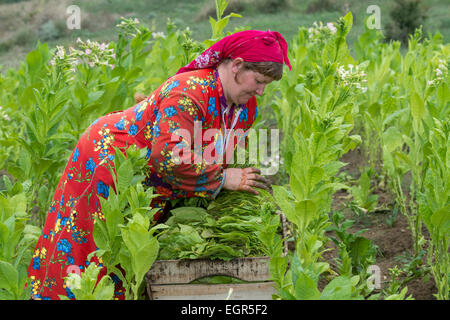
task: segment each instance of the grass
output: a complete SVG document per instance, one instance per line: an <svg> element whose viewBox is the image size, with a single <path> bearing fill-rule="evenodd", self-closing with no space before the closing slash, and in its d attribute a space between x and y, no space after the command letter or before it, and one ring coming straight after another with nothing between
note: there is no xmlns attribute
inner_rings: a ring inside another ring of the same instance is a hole
<svg viewBox="0 0 450 320"><path fill-rule="evenodd" d="M164 31L168 17L181 29L188 27L193 31L193 38L201 41L211 36L208 14L212 14L215 18L214 0L136 0L132 1L114 0L80 0L76 1L62 0L33 0L14 3L4 3L12 1L0 0L0 63L4 70L10 67L17 67L29 51L34 48L37 40L48 42L50 47L58 45L70 46L78 37L105 42L115 41L117 36L115 26L119 21L121 16L136 17L156 31ZM269 29L281 32L289 42L302 26L310 27L314 21L330 22L335 20L350 10L354 17L354 25L348 37L350 48L352 44L364 30L364 20L370 15L366 12L368 5L379 5L381 22L384 27L390 20L389 12L392 7L392 1L384 0L286 0L286 7L272 7L268 5L278 0L248 0L238 1L231 0L229 7L235 12L241 14L244 18L233 18L225 30L231 32L236 28L246 26L256 29ZM446 43L450 40L450 18L447 0L428 0L426 4L428 18L424 24L425 31L435 32L439 29ZM66 26L67 13L66 9L71 4L78 5L81 10L81 30L68 30ZM272 12L266 12L268 8L273 8Z"/></svg>

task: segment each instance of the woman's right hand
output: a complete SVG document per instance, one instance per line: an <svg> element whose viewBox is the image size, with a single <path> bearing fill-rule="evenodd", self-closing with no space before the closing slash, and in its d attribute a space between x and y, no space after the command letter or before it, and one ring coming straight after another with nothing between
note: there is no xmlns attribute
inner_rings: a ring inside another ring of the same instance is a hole
<svg viewBox="0 0 450 320"><path fill-rule="evenodd" d="M225 169L225 180L223 188L228 190L247 191L257 195L260 194L252 187L255 187L268 190L270 184L267 179L260 175L261 171L257 168L253 168L229 168Z"/></svg>
<svg viewBox="0 0 450 320"><path fill-rule="evenodd" d="M135 103L138 103L144 100L145 100L146 96L144 94L140 93L135 93L134 98L135 99Z"/></svg>

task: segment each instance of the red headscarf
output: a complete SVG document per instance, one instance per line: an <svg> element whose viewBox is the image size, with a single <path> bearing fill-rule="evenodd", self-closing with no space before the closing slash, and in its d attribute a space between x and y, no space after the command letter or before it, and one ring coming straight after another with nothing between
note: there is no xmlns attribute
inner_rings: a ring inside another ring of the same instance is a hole
<svg viewBox="0 0 450 320"><path fill-rule="evenodd" d="M275 31L245 30L225 37L207 49L189 64L179 69L177 73L181 73L194 70L214 67L223 60L227 58L235 59L239 57L248 62L258 62L269 61L282 63L284 62L291 71L291 66L287 54L288 46L285 40L281 34Z"/></svg>

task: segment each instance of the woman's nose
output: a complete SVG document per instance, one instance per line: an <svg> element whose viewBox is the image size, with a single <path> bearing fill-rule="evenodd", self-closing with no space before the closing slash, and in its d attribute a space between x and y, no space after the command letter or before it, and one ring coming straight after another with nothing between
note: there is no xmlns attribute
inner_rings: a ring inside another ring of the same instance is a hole
<svg viewBox="0 0 450 320"><path fill-rule="evenodd" d="M260 96L264 93L265 88L265 84L264 84L260 86L259 86L256 91L256 94Z"/></svg>

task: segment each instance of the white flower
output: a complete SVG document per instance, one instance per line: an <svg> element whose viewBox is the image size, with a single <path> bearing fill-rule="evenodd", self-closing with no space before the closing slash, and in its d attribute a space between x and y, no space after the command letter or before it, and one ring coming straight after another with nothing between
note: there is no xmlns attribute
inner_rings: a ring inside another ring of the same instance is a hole
<svg viewBox="0 0 450 320"><path fill-rule="evenodd" d="M85 54L88 55L93 52L92 51L92 50L88 48L85 50Z"/></svg>
<svg viewBox="0 0 450 320"><path fill-rule="evenodd" d="M161 38L165 39L166 37L164 33L165 32L154 32L152 35L153 38Z"/></svg>
<svg viewBox="0 0 450 320"><path fill-rule="evenodd" d="M334 34L335 32L336 34L337 29L336 28L332 22L330 22L328 23L327 24L328 29Z"/></svg>
<svg viewBox="0 0 450 320"><path fill-rule="evenodd" d="M443 74L443 72L438 68L434 71L436 72L436 76L439 76Z"/></svg>
<svg viewBox="0 0 450 320"><path fill-rule="evenodd" d="M368 88L366 87L362 87L361 89L363 94L364 93L366 92Z"/></svg>
<svg viewBox="0 0 450 320"><path fill-rule="evenodd" d="M57 50L56 54L58 58L63 59L65 55L65 52L64 47L60 46L57 46Z"/></svg>

